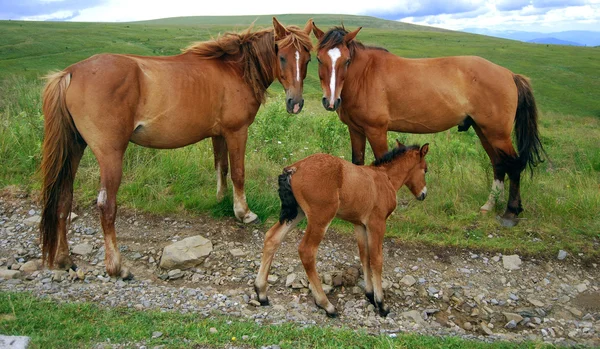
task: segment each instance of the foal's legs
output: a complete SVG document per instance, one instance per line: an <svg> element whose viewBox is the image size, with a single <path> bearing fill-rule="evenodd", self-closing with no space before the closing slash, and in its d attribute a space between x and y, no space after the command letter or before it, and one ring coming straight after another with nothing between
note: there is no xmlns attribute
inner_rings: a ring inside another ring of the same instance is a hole
<svg viewBox="0 0 600 349"><path fill-rule="evenodd" d="M373 287L369 255L368 235L365 226L361 225L355 225L355 233L357 240L358 244L361 263L363 268L363 272L365 284L365 294L369 301L374 305L376 305L373 291Z"/></svg>
<svg viewBox="0 0 600 349"><path fill-rule="evenodd" d="M284 223L282 224L278 222L268 230L265 236L263 251L260 268L255 281L255 289L259 302L263 305L268 305L269 303L268 298L266 293L268 284L267 279L273 257L280 245L286 234L291 230L305 217L304 213L300 210L297 217L293 221Z"/></svg>
<svg viewBox="0 0 600 349"><path fill-rule="evenodd" d="M322 284L316 269L316 257L318 247L329 225L335 216L339 205L335 204L316 208L309 213L307 211L308 222L307 229L298 249L300 257L308 277L310 283L309 287L318 306L326 311L328 317L335 317L338 315L336 309L329 301L322 288Z"/></svg>
<svg viewBox="0 0 600 349"><path fill-rule="evenodd" d="M220 203L225 196L227 191L227 179L228 167L227 148L227 144L224 137L220 136L212 137L213 149L214 155L215 167L217 174L217 199Z"/></svg>
<svg viewBox="0 0 600 349"><path fill-rule="evenodd" d="M121 276L128 279L132 275L126 270L121 270L121 257L116 239L115 223L117 207L116 197L121 181L124 149L121 151L95 152L98 161L100 165L101 187L98 197L97 203L100 213L101 223L103 230L105 242L105 263L108 274L112 276Z"/></svg>
<svg viewBox="0 0 600 349"><path fill-rule="evenodd" d="M64 187L64 190L61 194L58 212L58 245L55 259L56 266L60 269L65 269L74 266L69 255L69 250L67 236L67 221L68 221L72 205L73 193L73 182ZM86 146L85 142L81 141L73 146L73 152L71 155L71 167L73 175L72 178L74 178Z"/></svg>
<svg viewBox="0 0 600 349"><path fill-rule="evenodd" d="M382 286L383 251L383 239L386 228L386 223L385 218L377 218L371 217L367 228L370 270L372 274L371 276L373 285L375 304L379 311L379 314L384 317L389 313L389 307L384 304L384 294Z"/></svg>
<svg viewBox="0 0 600 349"><path fill-rule="evenodd" d="M234 132L226 134L225 137L226 142L229 153L231 168L231 176L234 187L234 212L237 218L244 223L250 223L257 220L258 216L250 210L247 204L244 189L245 172L244 163L245 152L247 137L247 127L243 127L243 128Z"/></svg>
<svg viewBox="0 0 600 349"><path fill-rule="evenodd" d="M480 209L483 214L493 210L498 198L502 198L504 194L504 184L505 174L504 167L499 165L500 159L496 151L488 141L480 128L476 123L472 125L492 163L494 175L494 179L491 190L487 201Z"/></svg>

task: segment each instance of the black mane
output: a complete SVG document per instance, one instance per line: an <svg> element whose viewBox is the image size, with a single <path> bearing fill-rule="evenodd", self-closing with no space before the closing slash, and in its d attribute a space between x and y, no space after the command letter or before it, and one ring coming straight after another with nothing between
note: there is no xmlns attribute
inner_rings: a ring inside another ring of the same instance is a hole
<svg viewBox="0 0 600 349"><path fill-rule="evenodd" d="M380 158L376 160L372 163L372 166L379 166L390 162L406 153L407 151L414 150L419 150L421 146L417 145L406 146L402 145L403 146L396 147L386 153Z"/></svg>
<svg viewBox="0 0 600 349"><path fill-rule="evenodd" d="M344 38L349 32L342 26L336 26L327 31L319 42L318 45L318 49L331 49L344 43ZM352 56L355 49L370 49L381 50L389 52L387 49L379 47L371 46L366 46L360 42L356 40L352 40L348 45L351 55Z"/></svg>

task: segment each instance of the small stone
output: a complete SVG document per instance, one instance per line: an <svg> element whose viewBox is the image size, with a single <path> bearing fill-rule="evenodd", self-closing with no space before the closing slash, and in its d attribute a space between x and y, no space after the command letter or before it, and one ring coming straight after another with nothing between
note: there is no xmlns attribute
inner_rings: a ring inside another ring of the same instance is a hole
<svg viewBox="0 0 600 349"><path fill-rule="evenodd" d="M510 320L504 327L507 329L513 329L517 327L517 322L514 320Z"/></svg>
<svg viewBox="0 0 600 349"><path fill-rule="evenodd" d="M269 274L267 279L268 283L273 284L277 282L279 278L277 275L271 274Z"/></svg>
<svg viewBox="0 0 600 349"><path fill-rule="evenodd" d="M170 280L174 280L183 277L183 272L179 269L173 269L175 270L171 270L168 272L168 276Z"/></svg>
<svg viewBox="0 0 600 349"><path fill-rule="evenodd" d="M559 250L557 258L559 260L563 260L567 257L568 253L567 252L563 250Z"/></svg>
<svg viewBox="0 0 600 349"><path fill-rule="evenodd" d="M163 334L163 333L158 331L154 331L153 333L152 331L152 339L160 338Z"/></svg>
<svg viewBox="0 0 600 349"><path fill-rule="evenodd" d="M412 276L410 275L406 275L399 281L403 284L410 287L416 283L416 279Z"/></svg>
<svg viewBox="0 0 600 349"><path fill-rule="evenodd" d="M518 323L522 321L523 319L524 318L520 315L515 313L506 312L503 312L503 314L508 322L513 321L515 321L515 323Z"/></svg>
<svg viewBox="0 0 600 349"><path fill-rule="evenodd" d="M55 271L54 271L52 276L52 280L56 282L60 282L64 280L66 278L67 274L67 272L63 270L57 270Z"/></svg>
<svg viewBox="0 0 600 349"><path fill-rule="evenodd" d="M70 213L70 217L69 217L71 222L75 222L79 217L76 213L72 212Z"/></svg>
<svg viewBox="0 0 600 349"><path fill-rule="evenodd" d="M76 274L77 278L81 280L85 280L85 274L83 270L82 269L78 269L76 272Z"/></svg>
<svg viewBox="0 0 600 349"><path fill-rule="evenodd" d="M41 217L39 215L36 215L29 217L24 220L23 223L28 226L37 226L39 225L41 221Z"/></svg>
<svg viewBox="0 0 600 349"><path fill-rule="evenodd" d="M239 248L229 249L230 254L234 257L242 257L246 255L248 253Z"/></svg>
<svg viewBox="0 0 600 349"><path fill-rule="evenodd" d="M72 247L72 253L75 254L84 256L89 254L92 253L93 249L93 247L91 244L85 243L81 243L83 244L79 244Z"/></svg>
<svg viewBox="0 0 600 349"><path fill-rule="evenodd" d="M520 265L523 263L518 255L503 255L502 258L503 263L503 267L508 270L516 270L520 269Z"/></svg>
<svg viewBox="0 0 600 349"><path fill-rule="evenodd" d="M410 310L412 311L407 311L402 313L401 315L406 318L412 319L414 321L418 324L424 325L426 323L423 318L421 312L420 312L416 310Z"/></svg>
<svg viewBox="0 0 600 349"><path fill-rule="evenodd" d="M255 300L251 300L247 303L256 307L260 307L261 305L259 301Z"/></svg>
<svg viewBox="0 0 600 349"><path fill-rule="evenodd" d="M17 270L12 270L0 269L0 278L7 279L16 279L20 277L21 276L21 272Z"/></svg>
<svg viewBox="0 0 600 349"><path fill-rule="evenodd" d="M579 309L572 307L564 307L570 312L571 312L574 316L579 318L583 316L583 314Z"/></svg>
<svg viewBox="0 0 600 349"><path fill-rule="evenodd" d="M207 257L213 250L213 246L211 241L199 235L196 235L174 243L165 247L162 252L162 256L160 262L160 267L166 269L180 268L181 269L190 268L195 266L204 262Z"/></svg>
<svg viewBox="0 0 600 349"><path fill-rule="evenodd" d="M540 308L544 307L544 303L534 298L528 296L527 301L536 307L540 307Z"/></svg>
<svg viewBox="0 0 600 349"><path fill-rule="evenodd" d="M464 322L463 325L463 329L467 331L469 331L473 329L473 327L471 323L469 322Z"/></svg>
<svg viewBox="0 0 600 349"><path fill-rule="evenodd" d="M324 285L323 283L322 288L325 294L330 294L333 289L333 287L329 285L325 284Z"/></svg>
<svg viewBox="0 0 600 349"><path fill-rule="evenodd" d="M294 282L295 282L297 278L297 274L293 273L290 273L286 278L286 284L285 282L286 287L291 287Z"/></svg>
<svg viewBox="0 0 600 349"><path fill-rule="evenodd" d="M0 335L0 348L7 349L24 349L28 348L30 341L30 337L22 336L12 336Z"/></svg>
<svg viewBox="0 0 600 349"><path fill-rule="evenodd" d="M482 322L480 325L481 330L487 335L489 336L494 334L492 330L484 323Z"/></svg>
<svg viewBox="0 0 600 349"><path fill-rule="evenodd" d="M39 269L39 263L36 261L29 261L25 263L19 268L20 271L27 272L31 272L35 271Z"/></svg>
<svg viewBox="0 0 600 349"><path fill-rule="evenodd" d="M141 253L137 252L135 253L131 256L131 259L135 261L136 260L138 260L142 258L144 256Z"/></svg>
<svg viewBox="0 0 600 349"><path fill-rule="evenodd" d="M211 334L215 334L219 332L218 331L216 328L212 327L209 329L209 331Z"/></svg>
<svg viewBox="0 0 600 349"><path fill-rule="evenodd" d="M584 283L582 283L575 286L575 287L579 293L585 292L587 289L587 285Z"/></svg>
<svg viewBox="0 0 600 349"><path fill-rule="evenodd" d="M332 280L334 288L335 287L339 287L343 285L343 275L341 274L336 274L333 278Z"/></svg>

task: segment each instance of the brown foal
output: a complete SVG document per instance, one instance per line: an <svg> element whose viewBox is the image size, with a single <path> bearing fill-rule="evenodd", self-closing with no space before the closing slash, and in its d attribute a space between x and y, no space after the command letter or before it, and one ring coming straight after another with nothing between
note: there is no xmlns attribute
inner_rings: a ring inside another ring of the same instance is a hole
<svg viewBox="0 0 600 349"><path fill-rule="evenodd" d="M427 192L425 178L427 167L425 156L428 151L428 145L406 147L398 142L397 147L382 156L370 166L358 166L336 157L326 154L315 154L286 167L279 177L279 194L282 206L279 221L266 233L261 264L255 283L255 288L261 305L268 305L267 290L267 277L274 255L285 235L305 217L309 220L306 231L298 249L300 257L308 277L311 291L317 305L325 310L328 316L333 317L337 316L337 312L324 293L316 268L317 249L331 221L337 217L354 224L365 281L365 293L370 302L378 308L380 316L386 316L390 308L384 304L382 284L383 246L383 239L386 229L386 218L397 208L396 192L405 184L419 201L425 199Z"/></svg>
<svg viewBox="0 0 600 349"><path fill-rule="evenodd" d="M210 137L213 141L219 200L225 195L228 166L230 161L235 216L246 224L258 218L248 207L244 189L244 160L248 128L253 121L271 83L277 78L286 90L286 102L289 113L298 113L302 108L303 83L312 45L310 38L311 19L304 29L293 26L284 27L273 17L274 29L228 33L213 40L194 44L177 56L157 57L114 54L96 55L49 76L43 95L43 110L45 118L45 135L41 170L43 178L41 236L43 257L50 267L55 263L62 268L71 266L66 234L73 193L73 180L85 149L88 145L100 165L100 189L97 201L105 240L105 261L107 272L113 276L129 276L126 271L121 272L121 259L116 240L115 223L117 208L116 198L122 175L123 156L130 142L153 148L179 148Z"/></svg>

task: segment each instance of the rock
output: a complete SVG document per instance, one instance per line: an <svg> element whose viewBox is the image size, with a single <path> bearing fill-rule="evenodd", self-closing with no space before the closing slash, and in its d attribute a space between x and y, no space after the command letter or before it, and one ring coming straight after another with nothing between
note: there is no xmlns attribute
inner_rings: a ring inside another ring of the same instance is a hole
<svg viewBox="0 0 600 349"><path fill-rule="evenodd" d="M513 329L517 327L517 322L514 320L510 320L504 327L507 329Z"/></svg>
<svg viewBox="0 0 600 349"><path fill-rule="evenodd" d="M544 307L544 303L534 298L528 296L527 301L536 307L540 307L540 308Z"/></svg>
<svg viewBox="0 0 600 349"><path fill-rule="evenodd" d="M412 276L410 275L406 275L399 281L403 284L410 287L416 283L416 279Z"/></svg>
<svg viewBox="0 0 600 349"><path fill-rule="evenodd" d="M215 334L219 332L218 331L216 328L212 327L209 329L209 331L211 334Z"/></svg>
<svg viewBox="0 0 600 349"><path fill-rule="evenodd" d="M277 275L271 274L269 274L267 279L268 283L273 284L277 282L279 278Z"/></svg>
<svg viewBox="0 0 600 349"><path fill-rule="evenodd" d="M166 269L172 269L176 268L183 269L193 267L203 262L213 249L211 241L201 236L197 235L192 237L187 238L172 244L164 248L160 262L160 267Z"/></svg>
<svg viewBox="0 0 600 349"><path fill-rule="evenodd" d="M334 276L332 280L334 288L335 287L339 287L343 285L343 276L342 274L338 274Z"/></svg>
<svg viewBox="0 0 600 349"><path fill-rule="evenodd" d="M346 286L352 286L356 285L360 274L360 270L354 267L350 267L348 268L347 268L343 275L343 284Z"/></svg>
<svg viewBox="0 0 600 349"><path fill-rule="evenodd" d="M168 272L168 276L170 280L174 280L183 277L183 272L179 269L173 269L175 270L171 270Z"/></svg>
<svg viewBox="0 0 600 349"><path fill-rule="evenodd" d="M63 270L57 270L55 271L54 271L52 276L52 280L56 282L60 282L64 280L66 278L67 274L67 272Z"/></svg>
<svg viewBox="0 0 600 349"><path fill-rule="evenodd" d="M39 215L36 215L29 217L24 220L23 223L28 226L37 226L39 225L41 221L41 217Z"/></svg>
<svg viewBox="0 0 600 349"><path fill-rule="evenodd" d="M392 283L388 280L384 278L382 281L382 286L383 290L389 290L392 285Z"/></svg>
<svg viewBox="0 0 600 349"><path fill-rule="evenodd" d="M10 336L0 335L0 348L5 349L27 349L30 341L30 338L25 336Z"/></svg>
<svg viewBox="0 0 600 349"><path fill-rule="evenodd" d="M92 253L93 249L93 247L91 244L85 243L81 243L83 244L79 244L72 247L72 253L75 254L84 256L89 254Z"/></svg>
<svg viewBox="0 0 600 349"><path fill-rule="evenodd" d="M575 287L579 293L585 292L587 289L587 285L584 283L582 283L575 286Z"/></svg>
<svg viewBox="0 0 600 349"><path fill-rule="evenodd" d="M322 276L322 282L327 285L333 285L333 278L331 274L329 273L324 273Z"/></svg>
<svg viewBox="0 0 600 349"><path fill-rule="evenodd" d="M327 285L328 284L323 284L322 287L325 294L330 294L333 289L333 286Z"/></svg>
<svg viewBox="0 0 600 349"><path fill-rule="evenodd" d="M490 335L494 335L494 333L486 324L482 322L480 325L481 330L487 335L490 336Z"/></svg>
<svg viewBox="0 0 600 349"><path fill-rule="evenodd" d="M135 252L131 257L131 259L135 261L136 260L138 260L142 258L144 256L139 252Z"/></svg>
<svg viewBox="0 0 600 349"><path fill-rule="evenodd" d="M507 255L509 256L503 255L502 258L503 263L503 267L508 270L516 270L520 269L520 265L523 263L518 255Z"/></svg>
<svg viewBox="0 0 600 349"><path fill-rule="evenodd" d="M32 272L38 270L40 265L37 261L28 261L21 266L19 270L25 272Z"/></svg>
<svg viewBox="0 0 600 349"><path fill-rule="evenodd" d="M568 255L568 253L567 252L563 250L559 250L557 258L559 260L564 260Z"/></svg>
<svg viewBox="0 0 600 349"><path fill-rule="evenodd" d="M583 313L579 310L577 308L566 306L565 308L574 316L578 318L581 318L583 315Z"/></svg>
<svg viewBox="0 0 600 349"><path fill-rule="evenodd" d="M235 249L230 249L229 251L233 257L242 257L246 255L248 253L239 248L233 248Z"/></svg>
<svg viewBox="0 0 600 349"><path fill-rule="evenodd" d="M20 277L21 276L21 272L17 270L14 270L0 269L0 278L7 279L16 279Z"/></svg>
<svg viewBox="0 0 600 349"><path fill-rule="evenodd" d="M406 318L412 319L414 321L418 324L423 325L427 324L426 323L423 318L422 315L422 313L416 310L410 310L412 311L407 311L402 313L401 315Z"/></svg>
<svg viewBox="0 0 600 349"><path fill-rule="evenodd" d="M293 273L290 273L286 278L285 286L287 287L291 287L294 282L295 282L297 278L297 274Z"/></svg>
<svg viewBox="0 0 600 349"><path fill-rule="evenodd" d="M85 274L83 270L82 269L78 269L76 272L76 277L81 280L85 280Z"/></svg>
<svg viewBox="0 0 600 349"><path fill-rule="evenodd" d="M462 328L463 326L463 329L467 331L471 331L473 328L472 324L469 322L464 322Z"/></svg>
<svg viewBox="0 0 600 349"><path fill-rule="evenodd" d="M520 315L515 313L503 312L503 314L508 322L514 320L516 324L517 323L521 322L523 319L524 318Z"/></svg>
<svg viewBox="0 0 600 349"><path fill-rule="evenodd" d="M71 212L69 217L71 222L75 222L79 217L76 213L72 212Z"/></svg>
<svg viewBox="0 0 600 349"><path fill-rule="evenodd" d="M163 334L163 333L158 331L154 331L153 333L152 331L152 339L160 338Z"/></svg>
<svg viewBox="0 0 600 349"><path fill-rule="evenodd" d="M251 300L247 303L249 304L256 307L260 307L261 305L259 301L255 300Z"/></svg>

